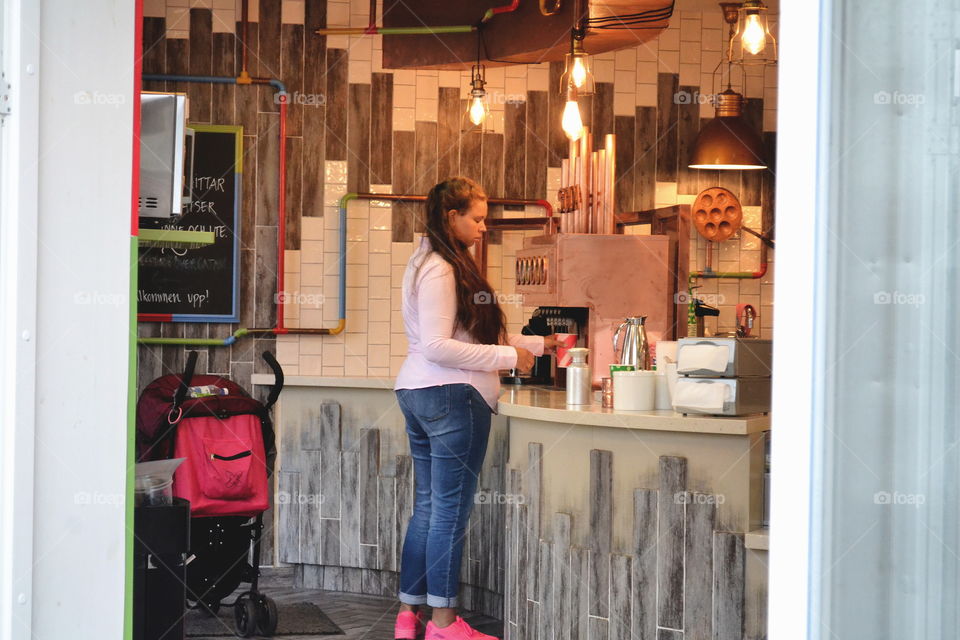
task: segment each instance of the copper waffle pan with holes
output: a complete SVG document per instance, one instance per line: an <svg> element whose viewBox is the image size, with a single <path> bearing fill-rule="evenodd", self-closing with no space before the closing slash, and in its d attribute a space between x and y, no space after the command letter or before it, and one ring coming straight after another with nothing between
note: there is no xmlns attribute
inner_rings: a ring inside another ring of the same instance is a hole
<svg viewBox="0 0 960 640"><path fill-rule="evenodd" d="M698 232L706 239L715 242L722 242L730 238L740 229L743 218L742 206L736 196L730 190L720 187L712 187L703 191L697 196L692 209L693 222Z"/></svg>

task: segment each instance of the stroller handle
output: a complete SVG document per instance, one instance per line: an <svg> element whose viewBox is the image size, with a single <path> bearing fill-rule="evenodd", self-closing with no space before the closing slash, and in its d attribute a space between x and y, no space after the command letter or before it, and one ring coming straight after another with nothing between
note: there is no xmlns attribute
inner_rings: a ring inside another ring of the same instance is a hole
<svg viewBox="0 0 960 640"><path fill-rule="evenodd" d="M270 367L274 373L275 379L273 386L272 386L265 404L265 408L269 410L276 402L284 386L284 376L282 368L272 353L266 350L261 356Z"/></svg>

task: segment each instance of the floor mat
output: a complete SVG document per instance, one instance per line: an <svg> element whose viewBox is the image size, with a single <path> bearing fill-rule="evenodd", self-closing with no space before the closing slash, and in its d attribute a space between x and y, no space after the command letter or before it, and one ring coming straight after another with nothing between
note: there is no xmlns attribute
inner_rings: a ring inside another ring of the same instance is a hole
<svg viewBox="0 0 960 640"><path fill-rule="evenodd" d="M278 603L278 626L275 636L307 635L342 635L343 631L315 604L306 602L284 604ZM220 609L217 617L213 617L196 610L189 611L185 618L185 636L190 637L236 637L234 618L234 611L232 607L225 607Z"/></svg>

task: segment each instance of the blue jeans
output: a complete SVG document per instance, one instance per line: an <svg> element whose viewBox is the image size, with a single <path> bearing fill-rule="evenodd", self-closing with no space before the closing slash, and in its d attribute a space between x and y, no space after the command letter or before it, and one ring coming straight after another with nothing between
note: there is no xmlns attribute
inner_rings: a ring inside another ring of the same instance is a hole
<svg viewBox="0 0 960 640"><path fill-rule="evenodd" d="M415 504L403 544L399 588L401 602L411 605L427 604L432 607L456 607L465 529L475 502L475 492L488 441L492 411L478 391L470 384L449 384L418 389L401 389L396 391L400 407L405 417L415 472Z"/></svg>

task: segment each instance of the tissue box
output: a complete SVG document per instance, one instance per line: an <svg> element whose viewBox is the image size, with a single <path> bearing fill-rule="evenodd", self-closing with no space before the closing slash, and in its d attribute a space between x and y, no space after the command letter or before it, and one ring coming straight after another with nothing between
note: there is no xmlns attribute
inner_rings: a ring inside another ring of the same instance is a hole
<svg viewBox="0 0 960 640"><path fill-rule="evenodd" d="M771 399L771 378L721 378L679 378L676 384L674 394L674 410L684 414L693 414L735 416L769 412ZM683 385L724 385L728 387L723 395L723 403L712 407L705 407L701 405L683 404Z"/></svg>
<svg viewBox="0 0 960 640"><path fill-rule="evenodd" d="M738 377L770 377L772 369L772 340L745 338L683 338L678 341L677 352L678 374L682 376L713 377L733 378Z"/></svg>

